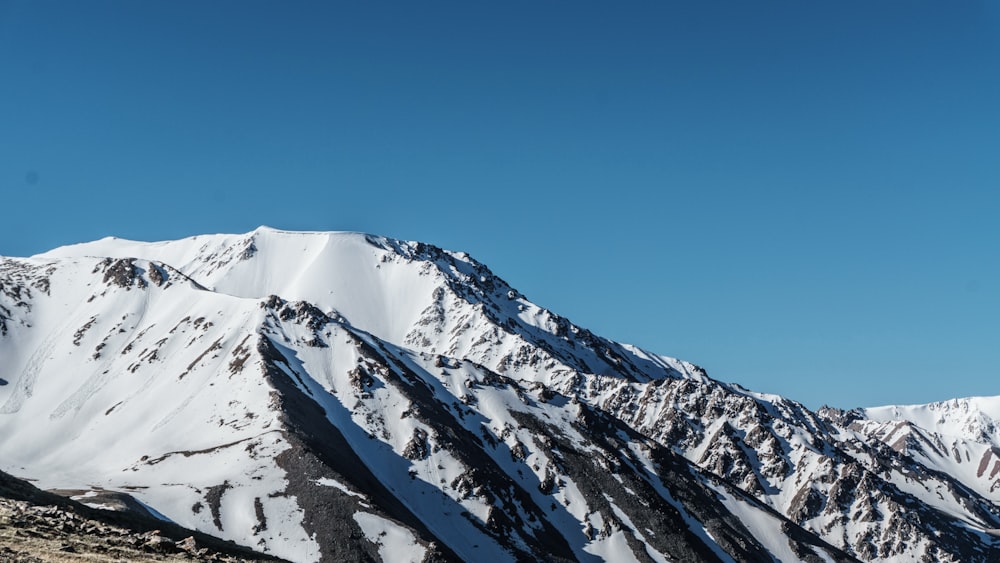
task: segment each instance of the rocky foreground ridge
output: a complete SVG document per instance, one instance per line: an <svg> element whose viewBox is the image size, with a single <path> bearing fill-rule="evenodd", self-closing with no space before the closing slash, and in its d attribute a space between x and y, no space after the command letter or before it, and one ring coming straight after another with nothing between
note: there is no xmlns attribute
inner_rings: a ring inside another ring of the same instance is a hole
<svg viewBox="0 0 1000 563"><path fill-rule="evenodd" d="M195 561L235 563L279 560L201 533L138 514L91 508L61 496L43 491L21 480L0 471L0 561L7 563L34 563L92 561Z"/></svg>

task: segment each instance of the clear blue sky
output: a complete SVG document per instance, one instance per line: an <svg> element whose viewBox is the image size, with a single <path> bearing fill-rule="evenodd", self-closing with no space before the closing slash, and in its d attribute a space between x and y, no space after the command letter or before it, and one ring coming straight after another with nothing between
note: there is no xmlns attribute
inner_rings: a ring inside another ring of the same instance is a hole
<svg viewBox="0 0 1000 563"><path fill-rule="evenodd" d="M1000 394L1000 9L987 2L335 2L0 2L0 255L23 255L109 235L150 241L213 232L244 232L263 224L285 229L366 231L468 251L534 300L603 335L701 364L716 378L818 405L848 407Z"/></svg>

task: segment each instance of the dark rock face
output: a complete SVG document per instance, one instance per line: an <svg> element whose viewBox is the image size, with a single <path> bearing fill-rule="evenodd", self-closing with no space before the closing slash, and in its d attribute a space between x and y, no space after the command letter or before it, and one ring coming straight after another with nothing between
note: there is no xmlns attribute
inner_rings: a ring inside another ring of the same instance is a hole
<svg viewBox="0 0 1000 563"><path fill-rule="evenodd" d="M103 268L104 274L103 279L104 283L128 289L135 286L141 289L146 287L146 281L140 276L140 272L135 263L134 259L107 259L103 264Z"/></svg>
<svg viewBox="0 0 1000 563"><path fill-rule="evenodd" d="M375 511L412 529L423 539L428 550L426 561L460 561L458 557L445 547L435 542L434 537L412 513L367 468L340 431L329 422L323 409L275 364L288 361L269 339L261 338L256 346L264 360L265 377L274 389L273 404L283 413L286 430L285 438L293 446L278 456L276 463L287 472L289 483L285 493L294 496L306 515L303 525L310 534L314 534L319 543L322 561L380 561L378 551L365 537L352 516L359 510ZM351 495L337 488L318 486L317 481L325 478L334 478L349 484L370 500L374 506L362 507L359 501L360 496Z"/></svg>

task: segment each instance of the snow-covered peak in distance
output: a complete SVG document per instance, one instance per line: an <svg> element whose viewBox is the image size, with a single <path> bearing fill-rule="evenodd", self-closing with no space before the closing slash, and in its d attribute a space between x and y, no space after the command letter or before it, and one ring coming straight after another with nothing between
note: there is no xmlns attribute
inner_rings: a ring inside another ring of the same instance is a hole
<svg viewBox="0 0 1000 563"><path fill-rule="evenodd" d="M881 422L905 421L942 436L971 438L982 442L1000 446L1000 396L962 398L920 405L893 405L863 409L864 416L868 419Z"/></svg>
<svg viewBox="0 0 1000 563"><path fill-rule="evenodd" d="M996 505L1000 505L1000 396L963 398L927 404L909 405L891 405L850 411L850 428L871 440L880 442L943 474L949 475Z"/></svg>
<svg viewBox="0 0 1000 563"><path fill-rule="evenodd" d="M328 313L345 318L351 325L388 342L438 354L469 359L502 373L516 373L526 379L537 377L544 365L548 384L564 387L572 384L572 373L578 371L643 380L661 377L706 377L699 367L604 339L531 302L467 253L442 250L432 245L353 232L294 232L261 227L247 234L202 235L173 241L149 243L110 238L58 248L35 258L97 257L138 258L169 264L215 292L246 298L264 298L270 295L309 302Z"/></svg>

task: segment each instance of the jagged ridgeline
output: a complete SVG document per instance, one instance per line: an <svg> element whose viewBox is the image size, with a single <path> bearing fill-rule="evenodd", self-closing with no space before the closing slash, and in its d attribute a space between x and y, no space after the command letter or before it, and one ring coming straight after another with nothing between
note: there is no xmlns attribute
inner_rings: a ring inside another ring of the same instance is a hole
<svg viewBox="0 0 1000 563"><path fill-rule="evenodd" d="M160 518L293 561L996 561L1000 523L1000 456L992 400L971 403L980 432L948 438L954 428L928 425L920 409L812 412L794 401L717 382L692 364L604 339L535 304L467 255L426 245L352 233L295 233L263 228L244 235L211 235L155 244L109 239L57 249L32 258L0 258L0 468L47 488L126 492Z"/></svg>

